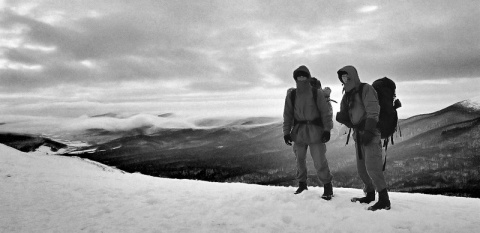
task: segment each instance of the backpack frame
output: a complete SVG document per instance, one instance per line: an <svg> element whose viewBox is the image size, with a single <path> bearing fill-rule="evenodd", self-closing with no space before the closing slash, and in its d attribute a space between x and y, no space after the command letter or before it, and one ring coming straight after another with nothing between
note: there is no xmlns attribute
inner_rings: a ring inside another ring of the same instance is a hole
<svg viewBox="0 0 480 233"><path fill-rule="evenodd" d="M377 93L380 108L379 119L377 126L381 134L381 139L386 139L391 138L393 145L393 134L397 131L398 119L398 114L394 105L396 85L391 79L385 77L380 79L375 80L372 84L372 88L373 87ZM362 94L363 96L363 88L366 83L361 83L359 87L359 94L363 102Z"/></svg>
<svg viewBox="0 0 480 233"><path fill-rule="evenodd" d="M390 78L384 77L373 81L372 86L377 93L380 108L379 119L377 126L381 134L381 139L384 139L383 148L384 146L387 152L389 140L391 140L392 145L394 145L393 134L399 129L398 124L398 114L395 106L394 101L396 97L396 86L394 82ZM363 88L366 83L361 83L358 92L363 103ZM385 158L382 171L385 171L387 158L385 153ZM350 130L348 136L350 136ZM348 137L347 139L347 143L348 145ZM401 137L401 130L400 135Z"/></svg>

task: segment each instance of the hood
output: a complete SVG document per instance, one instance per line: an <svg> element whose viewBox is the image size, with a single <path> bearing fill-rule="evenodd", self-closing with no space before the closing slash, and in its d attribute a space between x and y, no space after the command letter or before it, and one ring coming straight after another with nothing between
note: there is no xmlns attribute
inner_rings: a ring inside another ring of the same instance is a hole
<svg viewBox="0 0 480 233"><path fill-rule="evenodd" d="M340 81L341 82L343 83L341 76L346 73L348 74L352 81L346 84L344 84L344 88L345 92L348 92L357 87L360 85L360 81L356 68L352 66L346 66L337 71L337 74Z"/></svg>
<svg viewBox="0 0 480 233"><path fill-rule="evenodd" d="M299 74L303 73L307 75L309 79L310 77L311 79L311 75L309 69L305 66L303 65L299 67L293 72L293 77L296 81L296 79L299 75Z"/></svg>

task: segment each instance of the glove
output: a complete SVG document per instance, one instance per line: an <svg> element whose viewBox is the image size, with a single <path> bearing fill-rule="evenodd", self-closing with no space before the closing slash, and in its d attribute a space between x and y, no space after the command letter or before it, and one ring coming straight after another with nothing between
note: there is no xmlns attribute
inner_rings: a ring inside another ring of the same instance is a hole
<svg viewBox="0 0 480 233"><path fill-rule="evenodd" d="M370 143L375 136L374 132L375 132L377 121L371 118L367 118L365 122L365 126L364 131L362 135L362 141L363 145L366 145Z"/></svg>
<svg viewBox="0 0 480 233"><path fill-rule="evenodd" d="M353 128L354 126L351 122L347 112L337 112L336 117L336 121L347 126L349 128Z"/></svg>
<svg viewBox="0 0 480 233"><path fill-rule="evenodd" d="M397 109L401 107L402 107L402 105L399 99L396 99L394 102L394 108Z"/></svg>
<svg viewBox="0 0 480 233"><path fill-rule="evenodd" d="M375 134L369 131L364 131L361 138L361 143L362 141L363 145L368 145L372 141L375 136Z"/></svg>
<svg viewBox="0 0 480 233"><path fill-rule="evenodd" d="M288 135L284 135L284 138L285 144L291 146L293 141L290 134L286 134Z"/></svg>
<svg viewBox="0 0 480 233"><path fill-rule="evenodd" d="M324 143L328 142L330 139L331 135L330 131L326 131L324 132L323 133L321 138L321 142Z"/></svg>

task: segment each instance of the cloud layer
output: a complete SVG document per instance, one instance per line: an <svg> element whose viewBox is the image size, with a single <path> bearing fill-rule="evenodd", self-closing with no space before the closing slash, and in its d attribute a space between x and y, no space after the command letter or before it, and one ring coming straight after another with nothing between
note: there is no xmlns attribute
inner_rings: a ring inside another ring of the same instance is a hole
<svg viewBox="0 0 480 233"><path fill-rule="evenodd" d="M386 76L402 81L433 80L451 78L480 78L480 18L480 7L476 1L384 1L286 1L159 1L150 0L128 1L12 1L0 3L0 99L6 108L19 102L47 104L62 102L96 102L109 103L151 101L173 96L192 94L244 92L257 88L265 89L272 88L281 89L293 85L292 70L302 64L308 65L313 74L329 85L339 85L334 73L344 65L351 64L358 68L361 79L367 81Z"/></svg>

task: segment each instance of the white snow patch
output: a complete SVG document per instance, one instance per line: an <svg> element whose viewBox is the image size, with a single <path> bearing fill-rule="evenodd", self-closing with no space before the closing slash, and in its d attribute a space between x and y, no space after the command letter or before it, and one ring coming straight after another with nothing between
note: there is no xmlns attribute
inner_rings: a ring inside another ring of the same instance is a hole
<svg viewBox="0 0 480 233"><path fill-rule="evenodd" d="M41 146L34 151L33 152L29 152L29 153L41 155L47 155L55 153L50 149L52 148L43 145Z"/></svg>
<svg viewBox="0 0 480 233"><path fill-rule="evenodd" d="M97 148L93 148L93 149L82 150L74 151L70 151L69 154L79 154L88 153L92 153L96 152Z"/></svg>
<svg viewBox="0 0 480 233"><path fill-rule="evenodd" d="M80 141L74 141L61 139L59 136L53 136L45 135L46 138L51 138L53 140L64 144L68 146L67 147L77 148L82 147L86 147L91 145L86 142Z"/></svg>
<svg viewBox="0 0 480 233"><path fill-rule="evenodd" d="M350 202L350 197L363 195L361 190L356 189L334 188L335 197L332 201L321 200L322 188L312 188L300 195L293 195L295 187L277 187L232 183L213 183L200 181L157 178L139 174L123 173L91 161L59 156L47 156L24 153L0 144L0 177L2 189L0 193L0 232L330 232L334 233L347 232L480 232L480 219L478 213L480 206L480 199L400 193L390 193L392 210L371 212L365 209L369 206Z"/></svg>
<svg viewBox="0 0 480 233"><path fill-rule="evenodd" d="M471 98L467 100L461 101L460 104L461 104L465 107L477 110L480 110L480 96L476 96L476 97Z"/></svg>

